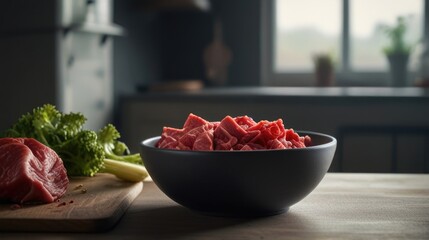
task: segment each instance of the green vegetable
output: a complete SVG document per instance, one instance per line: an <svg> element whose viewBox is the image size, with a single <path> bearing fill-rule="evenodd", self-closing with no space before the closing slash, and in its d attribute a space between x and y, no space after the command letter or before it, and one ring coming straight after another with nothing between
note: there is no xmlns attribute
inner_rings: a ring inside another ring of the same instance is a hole
<svg viewBox="0 0 429 240"><path fill-rule="evenodd" d="M411 45L406 43L405 36L406 38L407 25L408 23L406 18L402 16L399 16L395 25L391 26L387 25L380 25L380 27L390 39L390 45L386 47L383 49L384 53L388 55L397 54L408 54L412 51L412 47Z"/></svg>
<svg viewBox="0 0 429 240"><path fill-rule="evenodd" d="M113 174L122 179L130 181L141 181L148 176L148 174L143 164L140 154L129 154L129 150L125 143L119 141L120 134L112 124L108 124L97 132L83 129L86 118L80 113L70 113L66 114L59 111L53 105L48 104L35 108L32 113L25 114L10 128L6 130L4 135L7 137L22 137L33 138L50 147L61 157L67 170L69 176L93 176L99 172L104 172Z"/></svg>
<svg viewBox="0 0 429 240"><path fill-rule="evenodd" d="M108 159L104 159L104 172L115 174L117 177L124 180L138 182L143 180L141 176L146 176L143 178L147 178L148 174L145 168L137 168L136 169L135 164Z"/></svg>
<svg viewBox="0 0 429 240"><path fill-rule="evenodd" d="M108 124L98 132L98 142L103 146L104 150L106 156L105 157L109 159L127 162L138 164L142 164L142 160L139 154L129 155L129 150L127 146L122 142L116 140L120 137L120 133L117 130L112 124Z"/></svg>
<svg viewBox="0 0 429 240"><path fill-rule="evenodd" d="M59 145L55 145L51 147L58 153L62 159L67 170L69 176L92 176L104 168L104 160L105 156L102 146L98 143L97 138L97 134L93 131L86 130L82 130L72 138L63 142Z"/></svg>

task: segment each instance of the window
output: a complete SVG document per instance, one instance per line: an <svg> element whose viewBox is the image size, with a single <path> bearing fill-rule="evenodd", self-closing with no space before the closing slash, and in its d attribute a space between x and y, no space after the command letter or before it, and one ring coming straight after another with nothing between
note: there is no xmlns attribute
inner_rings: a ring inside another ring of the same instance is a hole
<svg viewBox="0 0 429 240"><path fill-rule="evenodd" d="M325 0L321 1L307 0L277 0L275 3L275 25L274 48L274 68L276 72L285 72L296 71L300 72L311 71L313 66L311 56L319 52L327 51L338 57L340 47L341 15L341 10L340 1L336 0ZM311 4L312 8L308 8Z"/></svg>
<svg viewBox="0 0 429 240"><path fill-rule="evenodd" d="M387 63L383 55L381 50L386 43L386 39L384 34L379 28L380 24L394 24L398 16L403 16L408 20L409 26L406 37L408 42L417 42L423 35L423 0L397 0L393 1L389 0L350 0L350 10L349 14L350 18L350 68L357 71L386 71L388 68Z"/></svg>
<svg viewBox="0 0 429 240"><path fill-rule="evenodd" d="M384 24L394 24L399 16L405 17L408 23L407 40L417 44L424 35L425 27L425 4L428 0L290 0L269 0L263 1L263 26L267 26L263 35L263 77L265 85L313 85L314 55L325 52L334 58L338 85L384 85L389 75L387 61L382 51L388 40L380 26Z"/></svg>

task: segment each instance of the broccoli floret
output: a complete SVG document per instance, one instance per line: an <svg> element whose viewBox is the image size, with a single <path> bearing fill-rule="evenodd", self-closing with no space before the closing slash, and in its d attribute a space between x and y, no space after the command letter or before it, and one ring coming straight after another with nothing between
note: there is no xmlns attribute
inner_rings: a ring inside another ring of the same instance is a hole
<svg viewBox="0 0 429 240"><path fill-rule="evenodd" d="M60 122L58 123L57 128L57 134L66 140L70 138L72 138L83 130L84 123L86 122L86 118L80 113L71 113L67 114L63 114Z"/></svg>
<svg viewBox="0 0 429 240"><path fill-rule="evenodd" d="M120 134L112 124L109 124L98 132L83 129L86 118L80 113L71 113L65 114L60 112L53 105L47 104L40 107L35 108L32 113L25 114L9 129L5 133L5 137L22 137L33 138L41 142L56 151L63 161L69 176L92 176L99 172L106 172L114 174L120 178L132 181L140 181L148 176L146 169L142 165L142 160L139 154L135 154L129 155L129 148L122 142L118 141ZM123 163L124 161L130 163L138 163L136 164L129 164Z"/></svg>
<svg viewBox="0 0 429 240"><path fill-rule="evenodd" d="M95 132L87 130L82 130L72 138L66 141L60 145L54 146L53 149L59 154L63 161L69 176L92 176L96 174L99 170L103 168L104 160L105 156L104 151L101 145L97 143L97 136Z"/></svg>
<svg viewBox="0 0 429 240"><path fill-rule="evenodd" d="M27 136L30 138L36 138L36 133L33 126L33 116L29 113L22 115L14 125L10 128L5 131L3 135L5 137L16 137Z"/></svg>
<svg viewBox="0 0 429 240"><path fill-rule="evenodd" d="M61 113L57 111L53 105L46 105L33 109L32 113L28 113L23 115L12 127L5 132L5 136L10 137L23 137L34 138L46 145L50 146L53 141L52 137L53 137L50 133L55 130L55 125L61 116Z"/></svg>
<svg viewBox="0 0 429 240"><path fill-rule="evenodd" d="M113 153L117 155L130 155L130 151L126 144L120 141L116 141L114 149L113 148Z"/></svg>
<svg viewBox="0 0 429 240"><path fill-rule="evenodd" d="M38 107L33 110L32 119L31 118L33 130L38 140L47 145L53 145L61 142L56 133L58 123L61 121L62 115L53 105L48 104Z"/></svg>
<svg viewBox="0 0 429 240"><path fill-rule="evenodd" d="M46 145L52 147L60 144L72 138L81 131L86 120L84 116L80 113L76 113L64 114L57 110L54 105L46 104L40 107L33 109L32 113L28 113L22 116L11 128L6 131L5 136L12 137L25 137L34 138Z"/></svg>
<svg viewBox="0 0 429 240"><path fill-rule="evenodd" d="M99 143L103 146L105 153L105 157L109 159L138 164L142 164L142 160L140 154L129 154L129 150L127 146L122 142L118 141L120 134L117 130L112 124L108 124L98 132L98 139Z"/></svg>

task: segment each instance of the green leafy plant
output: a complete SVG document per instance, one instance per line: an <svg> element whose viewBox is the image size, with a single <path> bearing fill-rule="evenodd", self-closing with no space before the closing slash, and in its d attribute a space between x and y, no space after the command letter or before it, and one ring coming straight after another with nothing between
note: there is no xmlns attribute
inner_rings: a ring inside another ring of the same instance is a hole
<svg viewBox="0 0 429 240"><path fill-rule="evenodd" d="M385 25L385 24L380 26L380 27L384 32L390 40L390 44L383 49L383 50L386 55L401 54L408 54L411 52L412 48L411 44L408 44L405 39L406 34L408 25L407 19L403 16L399 16L397 19L396 24L392 25L393 26Z"/></svg>
<svg viewBox="0 0 429 240"><path fill-rule="evenodd" d="M334 66L334 61L332 55L328 53L317 53L319 54L315 54L313 58L316 68L333 68Z"/></svg>

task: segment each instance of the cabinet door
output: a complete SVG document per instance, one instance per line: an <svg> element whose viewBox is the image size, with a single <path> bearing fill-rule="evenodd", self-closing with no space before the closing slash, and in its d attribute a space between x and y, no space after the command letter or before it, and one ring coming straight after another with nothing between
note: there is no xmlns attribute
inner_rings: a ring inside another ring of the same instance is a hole
<svg viewBox="0 0 429 240"><path fill-rule="evenodd" d="M427 164L429 164L429 135L423 133L414 133L402 134L397 136L396 143L396 168L397 172L404 173L421 173L428 172Z"/></svg>
<svg viewBox="0 0 429 240"><path fill-rule="evenodd" d="M113 100L113 96L111 67L111 41L107 40L103 41L103 36L99 34L79 32L69 32L63 38L61 46L64 53L63 66L63 96L62 101L63 111L68 112L82 112L87 118L86 128L90 129L97 130L111 120L111 116Z"/></svg>
<svg viewBox="0 0 429 240"><path fill-rule="evenodd" d="M343 139L343 157L342 170L346 172L390 172L392 168L392 155L393 139L391 134L381 133L355 133L346 135Z"/></svg>
<svg viewBox="0 0 429 240"><path fill-rule="evenodd" d="M429 155L429 133L427 127L403 126L397 127L358 127L349 129L343 132L339 141L339 149L341 170L348 172L386 172L413 173L422 173L428 171Z"/></svg>

